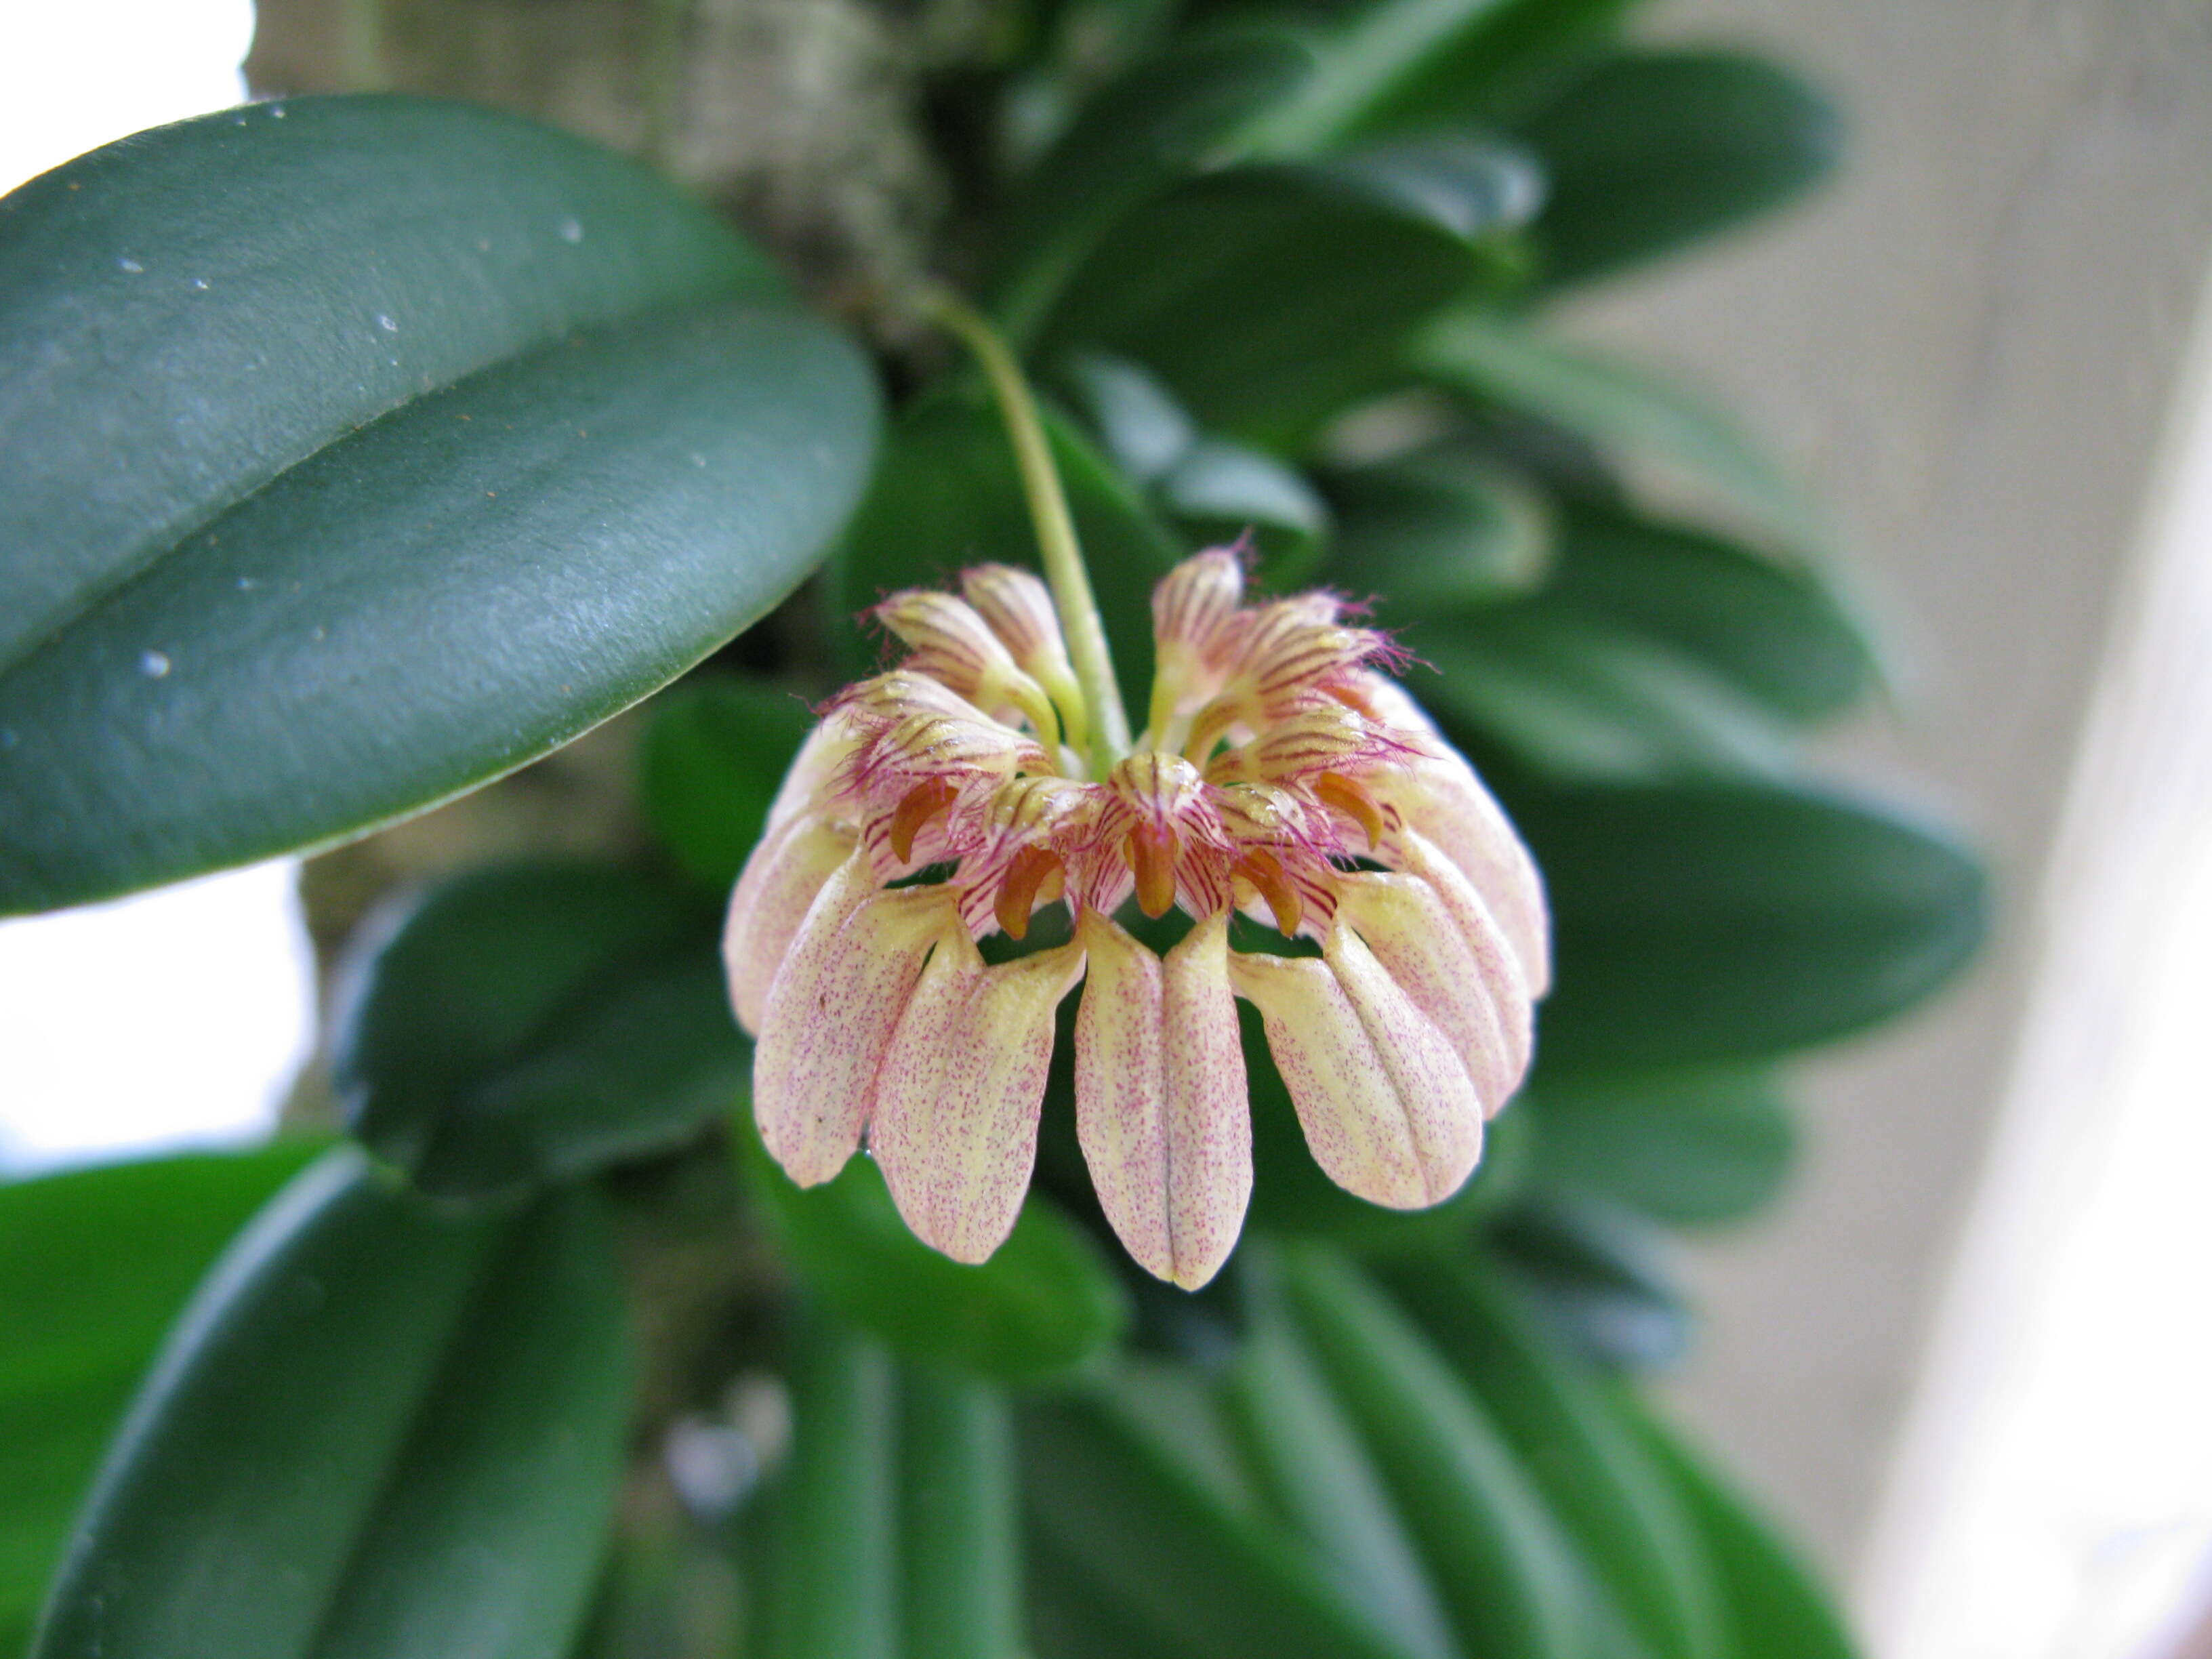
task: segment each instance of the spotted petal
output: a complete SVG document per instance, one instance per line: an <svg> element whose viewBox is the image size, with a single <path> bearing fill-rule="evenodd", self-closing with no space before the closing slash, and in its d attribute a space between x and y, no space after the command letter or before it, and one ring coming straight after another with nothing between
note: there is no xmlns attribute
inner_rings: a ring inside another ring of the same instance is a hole
<svg viewBox="0 0 2212 1659"><path fill-rule="evenodd" d="M817 895L854 852L854 834L816 815L793 817L769 830L749 859L732 895L725 926L722 950L733 1008L740 1025L750 1034L761 1031L770 985Z"/></svg>
<svg viewBox="0 0 2212 1659"><path fill-rule="evenodd" d="M1236 1245L1253 1176L1247 1084L1227 964L1227 913L1204 920L1162 961L1109 919L1086 909L1078 934L1089 956L1088 976L1075 1029L1077 1133L1103 1208L1132 1257L1156 1276L1194 1290L1211 1280Z"/></svg>
<svg viewBox="0 0 2212 1659"><path fill-rule="evenodd" d="M856 854L836 872L817 896L771 984L763 1010L754 1066L755 1114L765 1146L796 1182L808 1187L833 1178L855 1150L873 1105L884 1057L931 947L958 933L957 915L949 893L933 887L879 891L865 856Z"/></svg>
<svg viewBox="0 0 2212 1659"><path fill-rule="evenodd" d="M1444 1036L1393 981L1354 933L1340 926L1332 930L1322 960L1232 953L1229 968L1236 990L1261 1009L1269 1044L1316 1160L1337 1184L1373 1202L1400 1209L1426 1207L1449 1197L1467 1178L1480 1155L1483 1115L1473 1080Z"/></svg>
<svg viewBox="0 0 2212 1659"><path fill-rule="evenodd" d="M1039 1115L1054 1037L1055 1007L1084 969L1082 951L1073 944L988 968L963 930L950 936L925 970L887 1052L869 1142L902 1218L919 1238L957 1261L981 1263L1005 1240L1018 1215L1035 1161Z"/></svg>
<svg viewBox="0 0 2212 1659"><path fill-rule="evenodd" d="M1495 911L1460 867L1417 832L1401 830L1397 849L1403 872L1427 885L1450 927L1470 951L1480 985L1496 1016L1501 1047L1503 1094L1485 1086L1483 1095L1486 1109L1494 1115L1524 1076L1532 1057L1534 1036L1534 996L1520 953L1514 947ZM1480 1086L1485 1073L1470 1064Z"/></svg>
<svg viewBox="0 0 2212 1659"><path fill-rule="evenodd" d="M1550 929L1541 875L1503 809L1463 757L1443 737L1413 698L1394 682L1371 672L1360 680L1358 691L1394 729L1417 740L1419 752L1408 757L1396 777L1378 775L1368 781L1399 812L1407 826L1432 842L1485 896L1523 966L1532 994L1542 998L1551 983Z"/></svg>
<svg viewBox="0 0 2212 1659"><path fill-rule="evenodd" d="M1416 878L1399 874L1363 873L1342 878L1339 918L1356 932L1391 980L1447 1039L1470 1075L1486 1111L1493 1114L1520 1080L1480 963L1432 887Z"/></svg>

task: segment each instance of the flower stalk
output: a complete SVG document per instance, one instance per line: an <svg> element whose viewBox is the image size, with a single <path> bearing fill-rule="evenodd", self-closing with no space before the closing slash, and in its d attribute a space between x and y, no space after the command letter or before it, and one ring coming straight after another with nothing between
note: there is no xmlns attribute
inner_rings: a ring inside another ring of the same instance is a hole
<svg viewBox="0 0 2212 1659"><path fill-rule="evenodd" d="M1103 779L1132 748L1132 734L1071 514L1035 401L1016 358L988 320L946 288L933 286L924 291L921 305L924 316L960 338L974 354L992 386L1011 440L1070 661L1086 708L1062 711L1071 743L1087 747L1091 776Z"/></svg>

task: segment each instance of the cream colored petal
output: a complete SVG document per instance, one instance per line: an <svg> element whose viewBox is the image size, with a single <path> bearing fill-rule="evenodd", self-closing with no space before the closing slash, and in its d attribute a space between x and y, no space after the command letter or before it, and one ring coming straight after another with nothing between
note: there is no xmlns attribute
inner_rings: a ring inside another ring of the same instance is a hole
<svg viewBox="0 0 2212 1659"><path fill-rule="evenodd" d="M878 891L863 856L856 854L836 872L816 896L771 984L764 1006L754 1065L754 1109L764 1145L795 1182L808 1187L832 1178L854 1151L872 1109L883 1058L931 947L959 928L951 896L941 888Z"/></svg>
<svg viewBox="0 0 2212 1659"><path fill-rule="evenodd" d="M773 801L765 823L763 836L829 797L860 739L848 718L841 713L834 713L812 728L786 775Z"/></svg>
<svg viewBox="0 0 2212 1659"><path fill-rule="evenodd" d="M1534 994L1522 959L1495 913L1464 872L1423 836L1407 831L1397 847L1403 874L1419 878L1431 888L1462 940L1468 946L1496 1016L1504 1059L1503 1093L1487 1085L1482 1090L1486 1106L1493 1115L1520 1084L1532 1059L1534 1042ZM1485 1074L1475 1072L1480 1085Z"/></svg>
<svg viewBox="0 0 2212 1659"><path fill-rule="evenodd" d="M1354 934L1341 927L1334 931L1323 960L1231 953L1229 969L1236 989L1261 1010L1270 1047L1316 1159L1337 1184L1370 1201L1400 1209L1426 1207L1450 1195L1470 1173L1480 1152L1482 1116L1472 1080L1443 1036L1394 985Z"/></svg>
<svg viewBox="0 0 2212 1659"><path fill-rule="evenodd" d="M1039 1116L1054 1037L1055 1007L1084 970L1084 954L1074 944L987 968L963 932L948 942L926 969L885 1057L869 1141L901 1214L920 1239L957 1261L981 1263L1002 1243L1018 1219L1034 1164Z"/></svg>
<svg viewBox="0 0 2212 1659"><path fill-rule="evenodd" d="M1251 1146L1246 1077L1227 965L1225 912L1203 921L1162 961L1111 921L1086 909L1078 938L1090 953L1087 979L1076 1026L1077 1132L1103 1210L1132 1257L1156 1276L1194 1290L1212 1279L1236 1246L1251 1187Z"/></svg>
<svg viewBox="0 0 2212 1659"><path fill-rule="evenodd" d="M1393 980L1356 933L1340 926L1324 944L1324 957L1353 1007L1400 1100L1426 1189L1426 1203L1440 1202L1462 1186L1480 1156L1485 1115L1473 1079L1446 1037Z"/></svg>
<svg viewBox="0 0 2212 1659"><path fill-rule="evenodd" d="M1359 681L1359 691L1389 726L1421 739L1422 755L1393 771L1379 771L1365 779L1375 793L1397 809L1408 827L1430 841L1463 872L1483 896L1522 964L1533 995L1543 997L1551 983L1550 925L1541 874L1506 814L1462 756L1447 742L1413 699L1397 683L1371 672Z"/></svg>
<svg viewBox="0 0 2212 1659"><path fill-rule="evenodd" d="M1409 874L1359 873L1339 878L1339 920L1356 931L1395 983L1446 1037L1473 1079L1486 1112L1494 1114L1520 1080L1516 1049L1525 1058L1526 1030L1516 1045L1508 1042L1482 963L1443 899L1429 883ZM1520 999L1519 1014L1525 1027L1528 1009L1525 992ZM1498 939L1498 951L1510 960L1510 954ZM1519 978L1518 963L1510 963L1513 976Z"/></svg>
<svg viewBox="0 0 2212 1659"><path fill-rule="evenodd" d="M851 831L812 816L795 817L767 832L754 849L732 893L723 935L722 952L733 1006L739 1024L749 1034L760 1031L769 987L816 896L851 855L857 838Z"/></svg>

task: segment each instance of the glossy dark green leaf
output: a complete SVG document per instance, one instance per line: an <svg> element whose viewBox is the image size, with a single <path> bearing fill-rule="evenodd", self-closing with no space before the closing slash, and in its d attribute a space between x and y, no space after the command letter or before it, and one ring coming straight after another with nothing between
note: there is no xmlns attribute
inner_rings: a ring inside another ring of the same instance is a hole
<svg viewBox="0 0 2212 1659"><path fill-rule="evenodd" d="M302 1174L233 1245L183 1316L117 1439L64 1563L33 1651L42 1659L100 1652L116 1659L275 1659L275 1656L378 1656L420 1650L553 1657L563 1652L585 1608L624 1451L629 1358L611 1236L594 1198L571 1192L508 1218L447 1216L383 1182L356 1151L341 1150Z"/></svg>
<svg viewBox="0 0 2212 1659"><path fill-rule="evenodd" d="M1414 371L1486 404L1566 428L1609 455L1705 493L1792 561L1815 562L1826 551L1829 538L1802 492L1729 421L1696 398L1642 371L1549 337L1518 320L1465 309L1426 329L1410 348L1407 362Z"/></svg>
<svg viewBox="0 0 2212 1659"><path fill-rule="evenodd" d="M1701 663L1611 618L1539 599L1467 616L1446 617L1406 631L1404 641L1423 665L1408 678L1408 690L1448 724L1480 732L1531 769L1563 781L1646 781L1682 776L1782 774L1791 758L1789 728Z"/></svg>
<svg viewBox="0 0 2212 1659"><path fill-rule="evenodd" d="M287 1142L252 1153L172 1157L0 1184L0 1653L21 1653L100 1451L158 1345L200 1274L251 1213L321 1147L320 1142Z"/></svg>
<svg viewBox="0 0 2212 1659"><path fill-rule="evenodd" d="M1015 338L1025 339L1042 320L1072 275L1117 222L1161 191L1208 164L1224 141L1311 70L1312 54L1303 42L1282 31L1248 29L1187 43L1142 64L1097 94L1029 179L1006 216L988 289L991 308Z"/></svg>
<svg viewBox="0 0 2212 1659"><path fill-rule="evenodd" d="M1587 1364L1605 1367L1652 1368L1674 1364L1687 1352L1692 1335L1690 1310L1675 1286L1656 1231L1638 1216L1590 1195L1532 1188L1516 1206L1486 1230L1485 1248L1492 1264L1525 1294L1557 1340L1580 1354Z"/></svg>
<svg viewBox="0 0 2212 1659"><path fill-rule="evenodd" d="M1362 132L1419 132L1474 125L1492 127L1517 119L1547 103L1606 48L1638 0L1501 0L1484 11L1476 26L1462 31L1376 101L1360 125Z"/></svg>
<svg viewBox="0 0 2212 1659"><path fill-rule="evenodd" d="M1595 1193L1653 1219L1680 1226L1706 1226L1741 1219L1770 1204L1786 1183L1798 1147L1796 1121L1771 1073L1740 1066L1583 1074L1537 1079L1530 1103L1539 1121L1535 1180Z"/></svg>
<svg viewBox="0 0 2212 1659"><path fill-rule="evenodd" d="M1592 1571L1598 1593L1614 1606L1644 1650L1661 1659L1719 1659L1723 1633L1717 1587L1696 1531L1662 1473L1613 1415L1598 1386L1541 1331L1491 1272L1475 1261L1387 1263L1375 1270L1387 1290L1414 1320L1492 1415Z"/></svg>
<svg viewBox="0 0 2212 1659"><path fill-rule="evenodd" d="M1956 840L1923 822L1823 787L1716 781L1644 787L1512 787L1508 803L1547 878L1554 916L1559 980L1542 1012L1546 1062L1560 1069L1698 1062L1770 1054L1834 1037L1891 1016L1932 994L1972 955L1985 929L1987 888L1981 867Z"/></svg>
<svg viewBox="0 0 2212 1659"><path fill-rule="evenodd" d="M1834 1601L1814 1575L1767 1520L1625 1388L1613 1390L1615 1407L1674 1485L1680 1499L1697 1524L1717 1571L1724 1602L1729 1653L1737 1659L1788 1655L1793 1659L1853 1659L1860 1651Z"/></svg>
<svg viewBox="0 0 2212 1659"><path fill-rule="evenodd" d="M1153 375L1126 359L1093 352L1069 364L1066 379L1077 406L1104 450L1127 478L1146 489L1156 509L1196 544L1217 545L1243 540L1256 556L1255 580L1263 586L1280 590L1310 575L1331 529L1328 502L1302 472L1258 448L1202 434L1189 416Z"/></svg>
<svg viewBox="0 0 2212 1659"><path fill-rule="evenodd" d="M1333 580L1352 592L1376 595L1380 619L1393 626L1444 610L1461 610L1523 594L1543 580L1552 564L1554 534L1550 507L1534 486L1492 461L1458 448L1437 448L1387 463L1334 473L1328 480L1338 520L1328 568Z"/></svg>
<svg viewBox="0 0 2212 1659"><path fill-rule="evenodd" d="M1834 106L1796 76L1762 58L1729 51L1627 51L1598 63L1521 126L1519 134L1543 156L1550 193L1537 229L1545 276L1554 284L1583 282L1685 246L1788 202L1825 178L1840 158L1841 124Z"/></svg>
<svg viewBox="0 0 2212 1659"><path fill-rule="evenodd" d="M747 1120L738 1127L742 1156L751 1188L802 1280L832 1310L910 1359L945 1364L972 1376L1021 1382L1070 1370L1093 1358L1117 1338L1128 1321L1127 1297L1093 1244L1043 1194L1032 1191L1011 1237L988 1261L975 1267L957 1263L918 1242L900 1218L873 1160L857 1156L837 1178L819 1187L800 1189L769 1158Z"/></svg>
<svg viewBox="0 0 2212 1659"><path fill-rule="evenodd" d="M1406 643L1437 675L1415 675L1414 691L1439 713L1481 732L1534 770L1565 779L1652 779L1704 773L1786 771L1795 725L1832 714L1856 698L1870 678L1873 652L1848 609L1808 570L1784 567L1724 539L1580 501L1559 509L1559 555L1542 587L1513 603L1441 609L1384 605L1384 620L1407 619Z"/></svg>
<svg viewBox="0 0 2212 1659"><path fill-rule="evenodd" d="M1012 1421L1006 1399L990 1386L921 1368L907 1368L900 1375L898 1435L902 1605L905 1659L1018 1659L1022 1650L1020 1522Z"/></svg>
<svg viewBox="0 0 2212 1659"><path fill-rule="evenodd" d="M530 864L492 866L445 881L375 923L348 963L333 1024L333 1079L352 1132L427 1193L477 1198L571 1176L678 1144L744 1099L750 1054L730 1013L709 909L663 883L612 866Z"/></svg>
<svg viewBox="0 0 2212 1659"><path fill-rule="evenodd" d="M1284 1246L1277 1263L1287 1299L1327 1377L1374 1460L1468 1651L1509 1659L1559 1659L1583 1652L1589 1628L1577 1562L1563 1533L1484 1407L1463 1389L1427 1340L1358 1270L1324 1245Z"/></svg>
<svg viewBox="0 0 2212 1659"><path fill-rule="evenodd" d="M1544 597L1562 608L1607 619L1698 662L1746 696L1790 720L1814 722L1845 710L1866 693L1877 674L1876 648L1863 617L1828 572L1780 567L1753 550L1693 527L1633 514L1590 501L1570 505L1561 526L1562 556Z"/></svg>
<svg viewBox="0 0 2212 1659"><path fill-rule="evenodd" d="M1455 1659L1462 1651L1431 1583L1376 1471L1306 1343L1282 1310L1271 1305L1258 1316L1238 1352L1224 1391L1246 1456L1277 1512L1314 1546L1329 1582L1411 1655L1428 1659Z"/></svg>
<svg viewBox="0 0 2212 1659"><path fill-rule="evenodd" d="M799 309L764 262L702 210L627 161L511 116L432 100L376 96L305 100L201 118L106 148L30 183L0 211L0 911L52 907L347 836L508 771L642 696L757 617L798 581L832 536L866 477L876 411L870 373L851 345Z"/></svg>
<svg viewBox="0 0 2212 1659"><path fill-rule="evenodd" d="M648 826L678 866L709 893L727 894L761 833L772 799L814 720L805 699L787 689L730 675L690 679L656 699L640 743L638 759L640 798Z"/></svg>
<svg viewBox="0 0 2212 1659"><path fill-rule="evenodd" d="M1401 1659L1404 1654L1327 1584L1310 1552L1287 1534L1231 1502L1161 1425L1147 1419L1137 1396L1119 1391L1031 1401L1019 1413L1021 1462L1030 1535L1052 1571L1144 1643L1124 1651L1193 1659Z"/></svg>
<svg viewBox="0 0 2212 1659"><path fill-rule="evenodd" d="M842 624L898 587L948 585L964 567L989 561L1036 568L1035 534L1005 428L996 410L979 387L962 386L935 392L903 410L889 436L881 466L830 568L828 597L849 669L866 672L878 659L861 631ZM1069 419L1048 406L1042 411L1106 626L1125 700L1133 710L1147 708L1152 671L1150 597L1153 585L1186 550L1150 508L1139 489Z"/></svg>
<svg viewBox="0 0 2212 1659"><path fill-rule="evenodd" d="M1237 136L1240 154L1297 159L1327 152L1372 131L1400 124L1409 104L1417 106L1439 82L1449 85L1491 67L1484 61L1501 45L1510 56L1514 47L1499 32L1526 32L1528 23L1515 15L1531 9L1514 0L1372 0L1371 3L1341 8L1316 40L1316 70L1257 115ZM1546 9L1558 11L1557 0L1546 0Z"/></svg>
<svg viewBox="0 0 2212 1659"><path fill-rule="evenodd" d="M889 1354L868 1338L825 1319L805 1320L793 1341L789 1374L793 1435L789 1462L780 1479L771 1513L769 1597L758 1650L775 1659L901 1659L896 1375Z"/></svg>
<svg viewBox="0 0 2212 1659"><path fill-rule="evenodd" d="M1407 333L1438 308L1466 294L1490 266L1485 239L1510 229L1534 195L1492 175L1518 173L1523 164L1509 153L1486 149L1462 171L1438 170L1428 151L1392 152L1305 165L1245 166L1185 182L1129 218L1071 281L1045 332L1059 350L1104 349L1134 358L1158 374L1205 427L1272 444L1294 441L1347 400L1392 381Z"/></svg>

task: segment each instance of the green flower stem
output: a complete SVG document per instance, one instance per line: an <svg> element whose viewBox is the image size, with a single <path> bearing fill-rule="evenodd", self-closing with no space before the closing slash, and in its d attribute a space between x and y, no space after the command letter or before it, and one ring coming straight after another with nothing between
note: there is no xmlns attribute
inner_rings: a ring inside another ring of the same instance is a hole
<svg viewBox="0 0 2212 1659"><path fill-rule="evenodd" d="M1132 747L1129 720L1121 697L1100 614L1090 583L1067 503L1036 404L1018 362L990 324L958 297L943 288L931 288L922 296L923 314L960 337L975 355L990 381L1012 441L1036 533L1045 575L1051 588L1074 672L1089 710L1090 760L1093 775L1102 779Z"/></svg>

